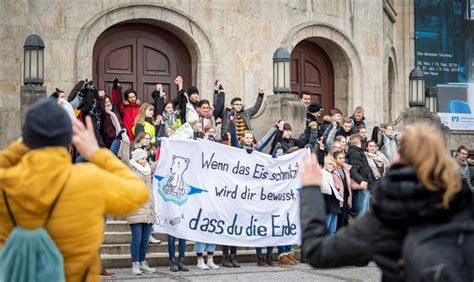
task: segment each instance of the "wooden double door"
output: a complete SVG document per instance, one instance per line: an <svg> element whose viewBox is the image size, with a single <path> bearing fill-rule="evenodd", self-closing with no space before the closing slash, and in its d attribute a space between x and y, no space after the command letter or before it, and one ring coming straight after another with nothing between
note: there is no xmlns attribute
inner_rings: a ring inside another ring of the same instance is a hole
<svg viewBox="0 0 474 282"><path fill-rule="evenodd" d="M173 82L177 75L182 75L185 87L191 85L191 58L189 52L182 41L172 33L158 27L144 24L125 24L110 28L101 35L94 46L93 57L93 67L94 81L99 89L104 90L110 95L114 79L117 78L121 84L124 92L128 89L136 90L138 96L142 101L152 103L153 99L150 94L156 89L156 84L161 83L170 101L177 96L177 88Z"/></svg>
<svg viewBox="0 0 474 282"><path fill-rule="evenodd" d="M334 106L334 73L331 61L326 53L317 45L309 41L305 40L295 46L291 54L291 90L293 94L300 94L304 92L310 93L312 102L320 103L324 109L324 113L327 114Z"/></svg>

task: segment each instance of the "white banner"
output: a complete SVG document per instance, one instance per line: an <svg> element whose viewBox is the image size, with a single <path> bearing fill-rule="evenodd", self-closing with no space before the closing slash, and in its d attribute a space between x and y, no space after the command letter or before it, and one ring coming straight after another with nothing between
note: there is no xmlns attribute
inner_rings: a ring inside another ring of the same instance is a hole
<svg viewBox="0 0 474 282"><path fill-rule="evenodd" d="M204 140L188 140L162 139L159 162L153 178L153 187L157 218L156 231L189 240L223 245L257 247L300 244L299 199L300 185L297 171L303 157L310 150L301 150L275 159L269 155L255 151L251 152Z"/></svg>

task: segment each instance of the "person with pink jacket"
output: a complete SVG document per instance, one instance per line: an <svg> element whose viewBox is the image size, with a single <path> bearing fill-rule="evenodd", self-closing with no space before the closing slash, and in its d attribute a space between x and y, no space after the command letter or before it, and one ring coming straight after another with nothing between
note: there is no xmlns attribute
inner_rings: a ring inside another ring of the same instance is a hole
<svg viewBox="0 0 474 282"><path fill-rule="evenodd" d="M348 225L349 211L352 206L352 192L350 186L351 180L350 176L350 172L351 166L345 163L345 153L342 151L337 151L333 154L334 160L335 158L336 167L333 172L334 183L341 196L341 198L344 200L339 203L342 211L339 215L337 223L337 229Z"/></svg>

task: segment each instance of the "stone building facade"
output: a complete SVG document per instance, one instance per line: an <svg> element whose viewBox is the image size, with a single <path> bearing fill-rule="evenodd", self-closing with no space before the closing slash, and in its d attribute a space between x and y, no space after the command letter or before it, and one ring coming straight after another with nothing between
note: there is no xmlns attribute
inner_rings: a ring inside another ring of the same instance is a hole
<svg viewBox="0 0 474 282"><path fill-rule="evenodd" d="M171 81L177 73L185 76L185 86L197 85L203 98L210 98L215 78L222 79L229 102L232 96L242 96L245 105L250 106L255 102L257 86L266 81L268 86L266 102L255 119L258 137L266 130L270 121L279 118L272 110L275 105L271 105L273 69L272 56L277 48L285 46L292 56L291 71L292 93L296 94L306 89L314 95L314 100L327 101L326 110L333 105L350 115L356 105L364 106L369 125L393 120L407 107L408 75L414 65L413 18L413 0L211 0L207 1L189 0L86 0L72 1L50 0L3 0L0 16L0 149L20 135L20 89L22 81L23 44L28 34L37 34L44 40L44 75L47 94L59 88L68 93L77 80L88 78L97 80L99 87L109 89L114 76L119 76L124 86L138 88L144 101L156 82L164 83L172 97L175 90Z"/></svg>

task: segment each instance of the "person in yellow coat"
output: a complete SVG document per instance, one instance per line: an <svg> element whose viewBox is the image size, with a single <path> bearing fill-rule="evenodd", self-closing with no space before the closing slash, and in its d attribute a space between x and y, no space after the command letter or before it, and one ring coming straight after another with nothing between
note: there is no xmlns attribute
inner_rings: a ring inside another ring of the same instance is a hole
<svg viewBox="0 0 474 282"><path fill-rule="evenodd" d="M148 186L107 149L100 149L97 143L90 118L85 119L87 127L76 120L72 126L68 114L51 99L44 99L35 103L28 111L23 129L23 141L15 142L0 152L0 193L5 192L18 226L28 229L34 229L42 226L51 205L61 189L63 190L59 197L46 229L63 256L66 281L99 281L100 262L99 249L103 240L104 228L104 215L124 216L135 211L149 200ZM0 196L0 250L14 227L5 205L4 198ZM90 163L73 164L67 149L71 142Z"/></svg>

